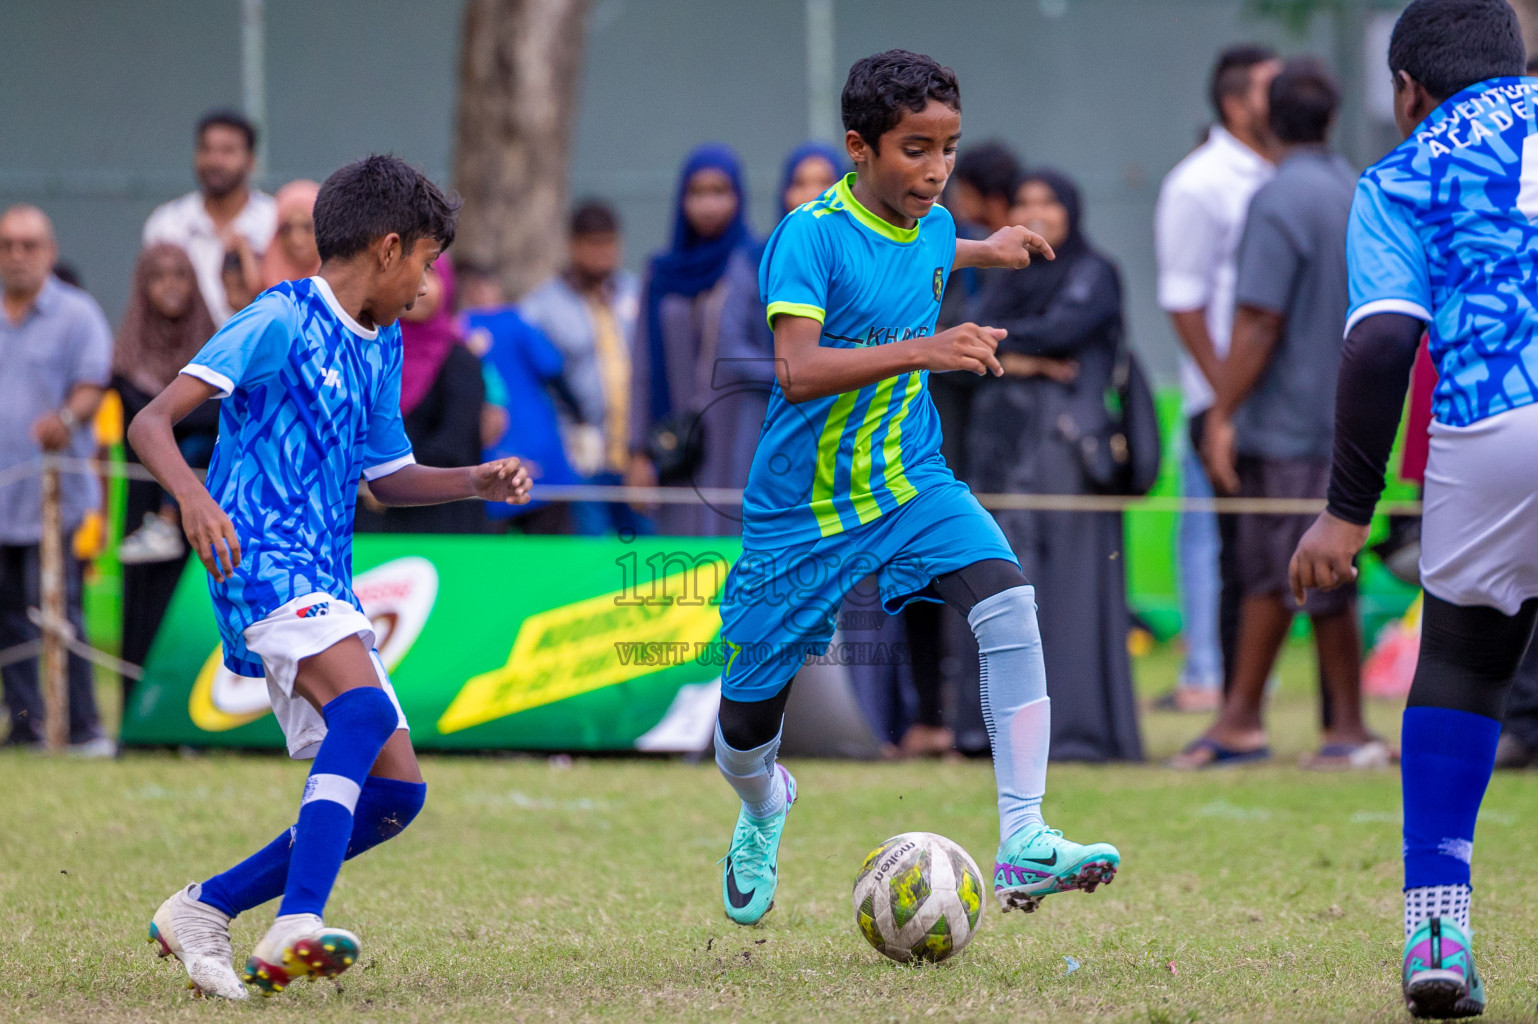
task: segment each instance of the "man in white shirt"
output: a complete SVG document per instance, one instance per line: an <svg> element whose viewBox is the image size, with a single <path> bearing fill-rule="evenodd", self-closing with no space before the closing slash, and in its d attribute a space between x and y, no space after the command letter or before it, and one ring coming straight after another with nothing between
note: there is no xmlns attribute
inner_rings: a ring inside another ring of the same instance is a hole
<svg viewBox="0 0 1538 1024"><path fill-rule="evenodd" d="M258 256L270 245L277 224L274 198L250 187L249 180L255 161L256 132L251 122L238 113L223 110L207 113L197 125L194 170L200 188L157 208L146 221L143 233L144 246L164 241L184 248L195 268L201 292L217 326L233 313L221 275L228 260L238 273L243 238L247 251Z"/></svg>
<svg viewBox="0 0 1538 1024"><path fill-rule="evenodd" d="M1237 251L1251 197L1274 173L1266 91L1282 65L1272 50L1257 45L1229 47L1219 56L1211 78L1211 101L1221 124L1212 127L1206 140L1165 177L1156 206L1155 225L1159 304L1169 315L1183 347L1181 378L1191 443L1182 467L1187 497L1209 497L1214 493L1198 456L1205 413L1214 403L1214 382L1228 347L1232 323ZM1237 629L1238 595L1233 568L1232 517L1186 512L1181 521L1178 551L1187 659L1171 702L1182 711L1214 710L1221 702L1221 690L1228 677Z"/></svg>

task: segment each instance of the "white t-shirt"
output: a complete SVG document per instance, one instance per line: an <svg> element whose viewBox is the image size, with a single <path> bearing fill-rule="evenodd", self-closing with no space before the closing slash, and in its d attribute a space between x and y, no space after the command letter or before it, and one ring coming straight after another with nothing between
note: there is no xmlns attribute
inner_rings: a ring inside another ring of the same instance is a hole
<svg viewBox="0 0 1538 1024"><path fill-rule="evenodd" d="M1220 126L1213 126L1206 141L1172 169L1162 183L1155 211L1155 235L1158 270L1158 303L1168 313L1205 308L1207 327L1218 355L1226 356L1231 336L1237 268L1237 252L1251 198L1275 173L1274 166ZM1182 351L1180 370L1186 416L1193 416L1212 406L1213 390L1189 354Z"/></svg>
<svg viewBox="0 0 1538 1024"><path fill-rule="evenodd" d="M194 191L158 207L146 221L143 232L143 246L164 242L179 246L186 251L195 270L201 292L217 327L233 314L227 302L221 276L225 250L217 229L206 211L202 194ZM276 206L272 196L251 189L247 203L231 224L234 230L243 235L258 256L265 252L276 231Z"/></svg>

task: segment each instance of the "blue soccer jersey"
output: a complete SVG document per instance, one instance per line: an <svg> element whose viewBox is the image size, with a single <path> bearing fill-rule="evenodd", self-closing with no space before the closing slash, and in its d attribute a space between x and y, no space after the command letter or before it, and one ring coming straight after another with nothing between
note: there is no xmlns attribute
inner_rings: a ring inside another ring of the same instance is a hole
<svg viewBox="0 0 1538 1024"><path fill-rule="evenodd" d="M294 598L320 591L357 605L351 586L351 546L357 488L360 478L377 479L415 462L400 413L402 342L398 326L365 330L342 309L325 280L318 277L276 285L228 320L182 372L216 386L222 399L218 440L207 473L207 488L231 520L242 548L242 562L229 580L209 583L230 670L260 678L263 665L245 648L243 630Z"/></svg>
<svg viewBox="0 0 1538 1024"><path fill-rule="evenodd" d="M1435 419L1450 426L1464 426L1538 400L1538 149L1538 82L1523 78L1498 78L1479 83L1445 101L1408 139L1360 176L1353 204L1347 240L1351 307L1346 328L1375 313L1402 313L1429 321L1430 351L1441 377L1434 398Z"/></svg>
<svg viewBox="0 0 1538 1024"><path fill-rule="evenodd" d="M926 387L928 370L892 377L858 390L792 405L775 381L744 495L744 541L751 546L790 543L833 535L869 522L903 505L925 488L955 480L940 454L941 433L937 414ZM771 236L760 269L760 291L770 319L785 313L820 320L823 346L857 349L932 334L955 254L956 230L950 213L938 205L911 229L902 230L865 209L851 193L852 173L818 198L788 213Z"/></svg>

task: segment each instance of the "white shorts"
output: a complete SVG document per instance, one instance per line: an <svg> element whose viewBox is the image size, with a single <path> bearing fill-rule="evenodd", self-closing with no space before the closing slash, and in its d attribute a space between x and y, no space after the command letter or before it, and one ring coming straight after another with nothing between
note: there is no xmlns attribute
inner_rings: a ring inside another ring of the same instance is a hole
<svg viewBox="0 0 1538 1024"><path fill-rule="evenodd" d="M1538 405L1528 405L1460 428L1432 422L1429 457L1426 473L1420 561L1421 582L1426 591L1455 605L1492 607L1513 616L1525 601L1538 596Z"/></svg>
<svg viewBox="0 0 1538 1024"><path fill-rule="evenodd" d="M400 730L410 728L375 647L375 635L370 620L349 603L322 593L312 593L288 602L263 619L246 628L243 635L248 649L262 660L273 713L285 735L290 756L295 759L313 758L328 729L321 713L302 697L293 692L299 661L323 651L348 637L358 636L369 649L380 684L397 710Z"/></svg>

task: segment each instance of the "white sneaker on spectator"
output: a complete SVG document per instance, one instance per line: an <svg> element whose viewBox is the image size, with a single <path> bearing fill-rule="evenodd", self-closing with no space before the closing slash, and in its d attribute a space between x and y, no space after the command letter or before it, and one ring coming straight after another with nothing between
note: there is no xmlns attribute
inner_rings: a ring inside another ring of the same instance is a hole
<svg viewBox="0 0 1538 1024"><path fill-rule="evenodd" d="M119 562L123 564L142 564L169 561L180 557L184 550L184 543L179 528L155 513L146 513L142 525L121 541L118 551Z"/></svg>
<svg viewBox="0 0 1538 1024"><path fill-rule="evenodd" d="M117 743L110 737L102 735L77 743L69 744L68 752L73 756L86 759L108 759L116 757L118 750Z"/></svg>

